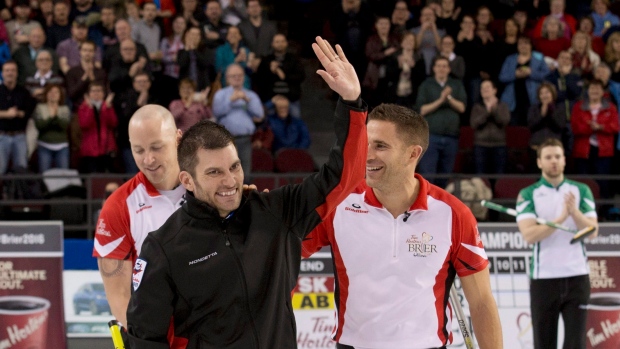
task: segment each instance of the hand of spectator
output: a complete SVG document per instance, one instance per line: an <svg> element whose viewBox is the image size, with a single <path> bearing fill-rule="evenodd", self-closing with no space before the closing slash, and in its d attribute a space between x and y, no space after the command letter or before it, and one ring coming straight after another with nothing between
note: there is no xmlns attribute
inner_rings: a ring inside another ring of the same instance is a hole
<svg viewBox="0 0 620 349"><path fill-rule="evenodd" d="M384 52L384 53L386 56L390 56L391 55L397 51L397 48L395 47L391 47L387 48Z"/></svg>
<svg viewBox="0 0 620 349"><path fill-rule="evenodd" d="M542 102L541 105L541 117L546 117L547 115L548 107L548 103Z"/></svg>
<svg viewBox="0 0 620 349"><path fill-rule="evenodd" d="M602 129L603 128L602 125L601 125L595 121L591 121L590 124L591 127L593 131L598 131Z"/></svg>
<svg viewBox="0 0 620 349"><path fill-rule="evenodd" d="M276 74L277 68L279 67L280 63L277 61L271 61L270 64L270 69L272 73Z"/></svg>
<svg viewBox="0 0 620 349"><path fill-rule="evenodd" d="M33 90L32 95L33 97L37 98L37 99L42 97L44 90L44 88L37 88Z"/></svg>
<svg viewBox="0 0 620 349"><path fill-rule="evenodd" d="M148 100L148 90L140 92L140 94L137 101L137 105L139 106L143 106L147 104Z"/></svg>
<svg viewBox="0 0 620 349"><path fill-rule="evenodd" d="M10 107L12 108L7 109L6 114L8 117L13 118L17 117L19 112L17 108L18 107Z"/></svg>
<svg viewBox="0 0 620 349"><path fill-rule="evenodd" d="M458 19L461 12L461 7L457 7L453 12L452 18L453 20L457 20Z"/></svg>
<svg viewBox="0 0 620 349"><path fill-rule="evenodd" d="M239 53L235 58L234 62L237 63L242 62L246 62L247 60L247 55L245 49L241 49Z"/></svg>
<svg viewBox="0 0 620 349"><path fill-rule="evenodd" d="M316 43L312 43L312 47L324 70L317 70L317 73L324 79L331 89L340 95L344 100L351 101L357 100L361 93L361 86L355 70L346 57L340 45L336 45L336 52L328 42L317 36Z"/></svg>
<svg viewBox="0 0 620 349"><path fill-rule="evenodd" d="M497 105L498 101L498 98L495 96L494 96L488 100L484 102L487 109L487 111L491 112Z"/></svg>
<svg viewBox="0 0 620 349"><path fill-rule="evenodd" d="M442 100L446 100L448 96L452 93L452 90L450 86L446 86L442 91L440 97Z"/></svg>
<svg viewBox="0 0 620 349"><path fill-rule="evenodd" d="M105 101L106 104L108 108L112 107L112 104L115 96L114 93L111 92L107 97Z"/></svg>
<svg viewBox="0 0 620 349"><path fill-rule="evenodd" d="M614 72L616 72L620 71L620 60L618 60L615 64L614 68Z"/></svg>
<svg viewBox="0 0 620 349"><path fill-rule="evenodd" d="M207 31L206 34L206 38L210 40L218 40L220 37L219 33L215 31Z"/></svg>

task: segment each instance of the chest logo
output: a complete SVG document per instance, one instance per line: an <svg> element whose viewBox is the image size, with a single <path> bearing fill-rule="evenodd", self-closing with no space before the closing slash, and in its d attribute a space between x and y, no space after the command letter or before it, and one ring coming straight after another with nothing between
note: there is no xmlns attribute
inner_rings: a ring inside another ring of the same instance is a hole
<svg viewBox="0 0 620 349"><path fill-rule="evenodd" d="M427 257L433 253L437 253L437 245L430 243L433 239L433 235L423 232L420 238L414 234L406 240L408 247L408 252L412 253L413 257Z"/></svg>
<svg viewBox="0 0 620 349"><path fill-rule="evenodd" d="M137 259L133 270L132 282L134 291L136 291L141 283L147 263L146 261L141 259Z"/></svg>
<svg viewBox="0 0 620 349"><path fill-rule="evenodd" d="M351 205L353 208L347 206L346 208L345 206L345 211L350 211L355 213L359 213L366 214L370 211L366 210L362 210L360 205L356 203L351 204Z"/></svg>
<svg viewBox="0 0 620 349"><path fill-rule="evenodd" d="M149 209L153 207L152 205L144 206L147 204L143 203L139 203L139 207L140 207L137 211L136 209L136 214L138 214L143 211Z"/></svg>

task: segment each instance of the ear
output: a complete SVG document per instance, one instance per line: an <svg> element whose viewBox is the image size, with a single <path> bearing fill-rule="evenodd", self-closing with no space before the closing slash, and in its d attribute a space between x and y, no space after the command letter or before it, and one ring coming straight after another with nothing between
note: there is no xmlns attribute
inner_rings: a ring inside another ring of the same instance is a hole
<svg viewBox="0 0 620 349"><path fill-rule="evenodd" d="M181 171L179 175L180 183L184 186L186 190L194 192L194 182L192 176L186 171Z"/></svg>
<svg viewBox="0 0 620 349"><path fill-rule="evenodd" d="M183 133L181 129L177 129L176 136L176 143L177 147L179 146Z"/></svg>
<svg viewBox="0 0 620 349"><path fill-rule="evenodd" d="M409 158L410 160L415 162L416 164L419 163L421 157L423 152L423 148L419 145L413 145L409 147Z"/></svg>
<svg viewBox="0 0 620 349"><path fill-rule="evenodd" d="M537 167L540 169L542 169L541 160L538 156L536 161L537 163Z"/></svg>

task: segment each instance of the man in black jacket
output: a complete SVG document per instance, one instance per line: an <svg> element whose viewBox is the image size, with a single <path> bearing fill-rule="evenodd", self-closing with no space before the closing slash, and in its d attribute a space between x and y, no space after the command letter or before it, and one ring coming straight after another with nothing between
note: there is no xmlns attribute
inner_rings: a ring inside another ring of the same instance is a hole
<svg viewBox="0 0 620 349"><path fill-rule="evenodd" d="M366 160L367 138L365 125L366 109L360 98L360 84L355 72L339 47L337 56L327 42L318 37L313 49L325 69L317 71L334 91L341 96L336 109L335 127L338 140L332 149L328 163L301 184L282 187L267 193L252 192L246 197L242 196L243 172L231 134L221 126L206 122L198 123L186 132L177 148L181 182L188 191L186 204L172 215L161 228L147 236L133 272L133 292L127 313L129 341L133 349L147 348L152 349L169 348L167 336L171 318L175 327L175 336L187 338L187 348L296 348L296 326L291 304L290 292L295 286L300 266L301 240L363 180Z"/></svg>

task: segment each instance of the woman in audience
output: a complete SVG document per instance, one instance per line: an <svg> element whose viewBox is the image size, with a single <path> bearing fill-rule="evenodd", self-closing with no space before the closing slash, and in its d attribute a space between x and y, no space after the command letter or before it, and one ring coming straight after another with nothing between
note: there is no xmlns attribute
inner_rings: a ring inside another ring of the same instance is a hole
<svg viewBox="0 0 620 349"><path fill-rule="evenodd" d="M595 36L599 37L603 36L610 27L620 25L620 18L614 14L609 11L610 0L592 0L591 6L592 10L591 16L593 20L594 24L594 29L593 31Z"/></svg>
<svg viewBox="0 0 620 349"><path fill-rule="evenodd" d="M618 133L620 128L617 109L610 101L604 98L604 83L597 79L593 79L590 83L587 90L587 96L573 107L571 124L574 135L574 148L572 153L575 160L575 170L580 174L592 174L607 175L611 174L612 161L614 154L614 138ZM599 183L601 195L606 199L612 196L608 180L600 180Z"/></svg>
<svg viewBox="0 0 620 349"><path fill-rule="evenodd" d="M605 53L604 58L606 63L608 64L612 71L611 80L620 83L620 32L614 32L609 36L605 49Z"/></svg>
<svg viewBox="0 0 620 349"><path fill-rule="evenodd" d="M480 99L480 82L484 79L489 79L495 70L493 66L484 66L480 59L480 51L483 44L480 38L474 34L476 26L474 18L469 15L464 15L460 25L461 30L457 33L456 42L455 53L463 58L465 64L464 85L466 89L468 100L467 106L471 106ZM501 44L498 40L497 44Z"/></svg>
<svg viewBox="0 0 620 349"><path fill-rule="evenodd" d="M162 54L163 73L161 77L165 80L162 83L163 86L173 86L178 84L179 74L180 68L177 61L178 52L184 48L183 41L183 35L187 27L185 18L179 15L174 18L172 22L172 35L169 36L162 39L160 45L160 50ZM174 94L173 89L169 88L167 92ZM176 99L174 95L169 98Z"/></svg>
<svg viewBox="0 0 620 349"><path fill-rule="evenodd" d="M112 157L117 150L117 147L114 134L118 124L117 116L112 105L113 94L110 94L104 101L105 95L105 86L100 82L92 82L89 86L87 95L82 103L79 107L77 116L82 134L82 138L80 146L80 173L103 173L112 171Z"/></svg>
<svg viewBox="0 0 620 349"><path fill-rule="evenodd" d="M416 43L416 36L412 33L408 32L402 37L400 45L400 50L391 55L388 59L386 65L387 86L386 97L386 101L411 108L414 106L419 86L426 77L426 66L423 57L415 51Z"/></svg>
<svg viewBox="0 0 620 349"><path fill-rule="evenodd" d="M244 88L249 89L251 88L251 84L250 75L253 71L255 60L254 54L247 47L242 44L242 36L240 31L236 26L231 26L228 30L225 43L217 48L216 53L215 68L217 73L221 75L221 80L222 86L226 86L225 72L227 67L231 64L236 63L240 65L244 68L245 75L244 84Z"/></svg>
<svg viewBox="0 0 620 349"><path fill-rule="evenodd" d="M595 52L600 56L604 56L605 42L602 37L594 35L594 20L589 16L585 16L580 19L578 23L578 31L585 33L590 37L592 49Z"/></svg>
<svg viewBox="0 0 620 349"><path fill-rule="evenodd" d="M538 102L530 107L527 117L527 125L531 133L531 137L529 143L531 149L530 156L530 160L534 161L537 148L544 141L549 138L555 138L561 141L566 124L566 111L564 103L556 103L557 99L557 92L555 86L546 81L541 83L538 89Z"/></svg>
<svg viewBox="0 0 620 349"><path fill-rule="evenodd" d="M506 85L500 99L508 104L512 113L511 124L523 126L526 124L526 116L531 105L535 103L538 86L548 74L549 70L541 54L537 53L533 54L531 40L527 37L521 36L518 40L518 53L508 56L504 62L499 76L499 80Z"/></svg>
<svg viewBox="0 0 620 349"><path fill-rule="evenodd" d="M481 82L480 91L482 101L475 104L472 108L470 120L471 127L474 129L474 157L476 169L476 173L480 174L489 173L494 173L499 174L504 173L507 158L506 139L506 128L510 120L510 112L507 104L498 100L497 95L497 90L492 80L485 80Z"/></svg>
<svg viewBox="0 0 620 349"><path fill-rule="evenodd" d="M397 37L390 34L390 20L386 17L378 17L375 21L375 28L376 32L370 36L366 43L365 52L368 64L362 85L364 94L364 99L368 102L371 107L378 105L381 101L381 97L376 94L385 91L386 83L385 77L386 73L386 61L389 56L398 50L399 43Z"/></svg>
<svg viewBox="0 0 620 349"><path fill-rule="evenodd" d="M552 16L548 16L543 23L542 36L534 41L534 46L536 50L542 53L545 57L545 59L550 67L555 67L556 60L560 52L569 49L571 45L571 40L564 36L565 31L564 28L564 23L557 18Z"/></svg>
<svg viewBox="0 0 620 349"><path fill-rule="evenodd" d="M215 71L209 53L208 49L202 36L201 29L197 27L190 27L185 30L183 44L184 47L177 52L177 63L179 66L179 79L183 79L188 78L196 82L198 90L203 90L210 86L211 82L213 82L215 77Z"/></svg>
<svg viewBox="0 0 620 349"><path fill-rule="evenodd" d="M494 41L493 35L490 30L490 25L493 20L493 16L489 8L485 6L478 7L478 10L476 16L476 35L481 39L483 44L486 45Z"/></svg>
<svg viewBox="0 0 620 349"><path fill-rule="evenodd" d="M600 56L591 49L590 37L586 33L577 31L573 36L569 52L572 54L573 66L577 73L584 79L588 79L592 77L592 71L600 62Z"/></svg>
<svg viewBox="0 0 620 349"><path fill-rule="evenodd" d="M192 80L187 78L180 81L179 86L179 91L180 99L172 101L169 106L170 111L174 117L177 128L182 130L184 132L199 121L208 119L214 121L215 121L210 109L206 106L207 98L205 91L197 94L196 91L196 83Z"/></svg>
<svg viewBox="0 0 620 349"><path fill-rule="evenodd" d="M39 132L37 146L38 152L39 172L42 173L51 168L69 168L69 151L68 134L67 130L69 126L71 114L70 110L65 104L65 97L64 92L61 87L57 85L47 84L44 88L42 95L42 103L37 104L34 115L35 125Z"/></svg>

